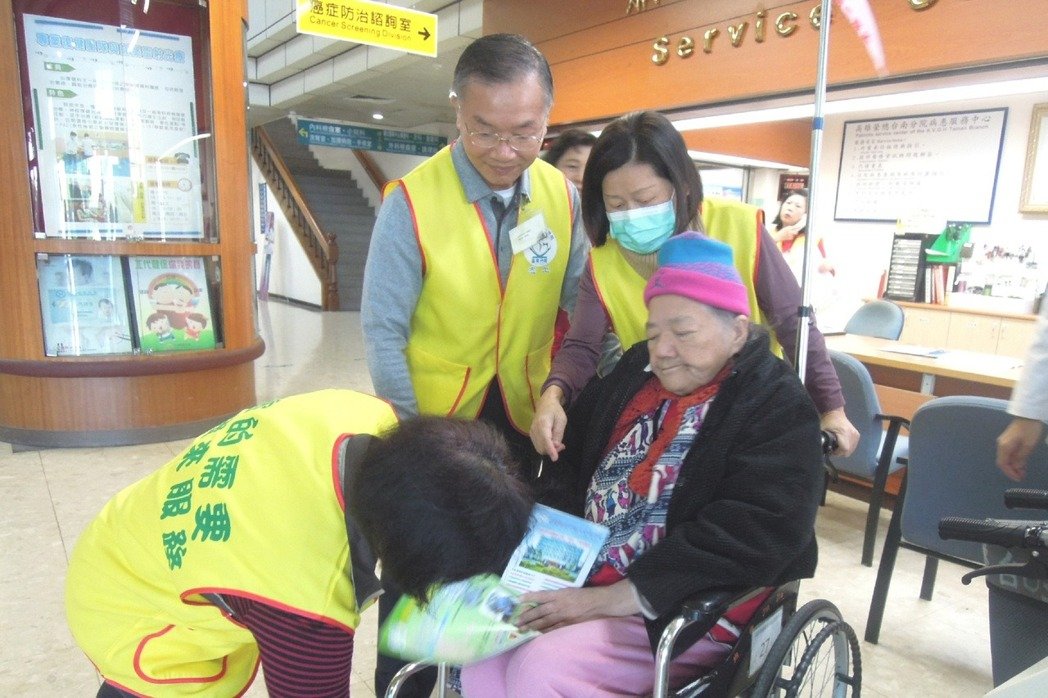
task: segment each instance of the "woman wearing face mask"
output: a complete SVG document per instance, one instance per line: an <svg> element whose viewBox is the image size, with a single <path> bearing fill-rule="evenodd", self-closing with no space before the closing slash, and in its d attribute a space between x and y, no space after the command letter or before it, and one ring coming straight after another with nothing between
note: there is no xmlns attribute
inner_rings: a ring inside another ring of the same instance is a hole
<svg viewBox="0 0 1048 698"><path fill-rule="evenodd" d="M593 245L588 273L582 277L570 329L554 361L529 432L535 449L555 460L562 447L566 417L565 408L595 373L606 331L617 333L623 349L645 339L645 309L642 296L645 283L655 270L658 250L673 235L686 230L699 230L732 246L736 266L746 287L753 322L768 326L788 357L795 350L798 327L797 310L802 300L799 285L763 224L763 214L758 208L737 201L703 198L701 181L681 135L665 117L655 111L631 112L608 125L599 137L587 163L582 196L582 217ZM857 445L858 433L845 416L843 395L821 334L814 326L809 337L805 384L821 416L821 427L836 434L839 454L849 454Z"/></svg>

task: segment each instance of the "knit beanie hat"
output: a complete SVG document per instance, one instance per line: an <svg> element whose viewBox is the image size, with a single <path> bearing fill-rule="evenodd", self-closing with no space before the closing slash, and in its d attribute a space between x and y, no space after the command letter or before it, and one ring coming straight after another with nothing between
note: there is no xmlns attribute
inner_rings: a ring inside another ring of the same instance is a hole
<svg viewBox="0 0 1048 698"><path fill-rule="evenodd" d="M644 301L647 306L653 297L661 295L677 295L737 314L751 316L747 289L734 265L732 247L695 231L685 231L671 238L663 244L658 254L659 267L648 281L644 293Z"/></svg>

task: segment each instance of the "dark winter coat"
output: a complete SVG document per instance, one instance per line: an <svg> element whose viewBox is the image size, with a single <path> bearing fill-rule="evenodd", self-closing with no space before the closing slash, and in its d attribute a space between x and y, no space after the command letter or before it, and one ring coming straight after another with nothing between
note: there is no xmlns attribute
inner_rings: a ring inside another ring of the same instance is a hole
<svg viewBox="0 0 1048 698"><path fill-rule="evenodd" d="M628 577L659 616L647 625L654 644L666 624L679 613L683 600L702 590L772 586L813 575L818 561L814 525L824 483L818 413L793 369L770 352L767 333L751 325L751 337L735 358L732 372L721 387L680 470L669 504L666 537L629 566ZM574 514L582 516L587 487L606 450L616 420L629 401L653 374L644 370L650 360L645 342L630 348L609 376L591 381L570 410L564 450L558 462L546 464L539 498ZM699 638L682 638L682 648Z"/></svg>

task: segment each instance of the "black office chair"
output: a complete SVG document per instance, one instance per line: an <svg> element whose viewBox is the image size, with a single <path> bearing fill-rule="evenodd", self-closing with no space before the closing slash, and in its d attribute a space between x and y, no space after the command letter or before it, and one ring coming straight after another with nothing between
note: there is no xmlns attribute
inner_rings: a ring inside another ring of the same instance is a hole
<svg viewBox="0 0 1048 698"><path fill-rule="evenodd" d="M899 339L903 328L905 319L903 309L895 303L885 300L874 300L866 303L855 311L845 326L844 333L895 340Z"/></svg>

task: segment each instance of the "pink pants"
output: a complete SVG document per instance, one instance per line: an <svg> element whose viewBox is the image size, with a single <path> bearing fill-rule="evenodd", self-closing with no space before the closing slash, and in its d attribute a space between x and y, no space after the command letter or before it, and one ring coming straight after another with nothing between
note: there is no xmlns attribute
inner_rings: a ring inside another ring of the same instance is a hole
<svg viewBox="0 0 1048 698"><path fill-rule="evenodd" d="M643 620L639 615L590 621L554 630L507 652L463 668L462 681L464 698L543 698L559 696L574 698L597 698L648 695L653 690L655 663ZM702 639L675 659L671 666L671 683L683 682L716 665L730 651L730 646L707 639Z"/></svg>

